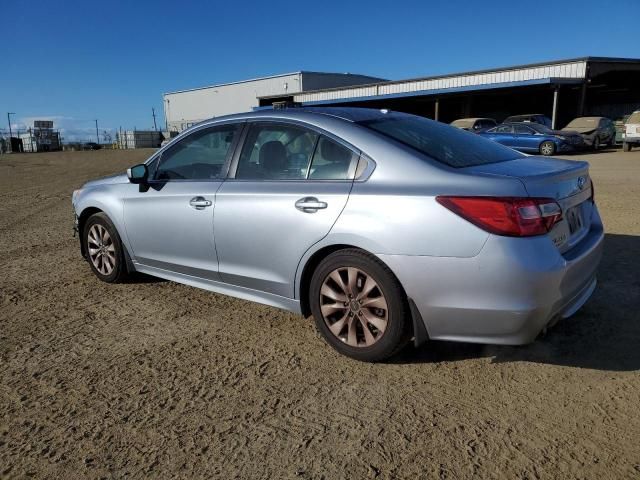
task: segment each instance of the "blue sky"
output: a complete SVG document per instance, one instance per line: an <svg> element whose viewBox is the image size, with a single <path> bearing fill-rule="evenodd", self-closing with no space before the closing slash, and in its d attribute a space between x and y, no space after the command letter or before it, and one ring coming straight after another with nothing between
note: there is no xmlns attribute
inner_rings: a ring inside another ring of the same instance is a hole
<svg viewBox="0 0 640 480"><path fill-rule="evenodd" d="M16 112L11 124L23 127L35 118L54 119L66 138L88 139L95 131L93 120L98 118L100 130L122 127L144 129L152 126L151 107L157 108L159 126L163 123L162 96L164 92L292 71L305 70L361 73L392 79L415 77L591 55L640 58L639 28L640 0L524 1L353 2L325 0L321 2L245 1L198 1L58 2L31 0L27 3L3 1L0 79L0 129L7 129L6 111Z"/></svg>

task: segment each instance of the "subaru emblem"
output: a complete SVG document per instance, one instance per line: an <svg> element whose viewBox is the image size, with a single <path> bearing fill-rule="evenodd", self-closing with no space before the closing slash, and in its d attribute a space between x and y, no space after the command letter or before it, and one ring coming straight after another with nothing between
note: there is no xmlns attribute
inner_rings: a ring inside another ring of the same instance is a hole
<svg viewBox="0 0 640 480"><path fill-rule="evenodd" d="M577 181L577 185L580 190L583 190L586 184L586 179L584 176L580 176Z"/></svg>

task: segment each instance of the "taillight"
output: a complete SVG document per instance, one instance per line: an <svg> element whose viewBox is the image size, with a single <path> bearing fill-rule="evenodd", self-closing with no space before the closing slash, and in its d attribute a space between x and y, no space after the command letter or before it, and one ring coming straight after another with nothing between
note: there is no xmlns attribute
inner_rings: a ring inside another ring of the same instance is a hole
<svg viewBox="0 0 640 480"><path fill-rule="evenodd" d="M507 236L531 236L547 234L562 218L562 211L560 206L554 199L546 198L496 197L471 197L439 196L435 199L445 207L477 226L491 233Z"/></svg>

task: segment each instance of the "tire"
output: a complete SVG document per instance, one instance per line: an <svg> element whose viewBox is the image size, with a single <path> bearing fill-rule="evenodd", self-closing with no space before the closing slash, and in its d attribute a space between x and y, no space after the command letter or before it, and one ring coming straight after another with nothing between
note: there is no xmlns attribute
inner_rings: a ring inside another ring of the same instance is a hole
<svg viewBox="0 0 640 480"><path fill-rule="evenodd" d="M106 214L99 212L91 216L85 224L82 235L87 260L94 274L101 280L108 283L120 283L128 279L129 275L127 269L123 246L117 231L115 227Z"/></svg>
<svg viewBox="0 0 640 480"><path fill-rule="evenodd" d="M609 142L609 147L612 148L616 148L616 138L615 134L613 134L610 139Z"/></svg>
<svg viewBox="0 0 640 480"><path fill-rule="evenodd" d="M554 142L550 141L545 141L540 144L539 149L540 154L544 155L545 156L550 156L554 154L556 150L556 147Z"/></svg>
<svg viewBox="0 0 640 480"><path fill-rule="evenodd" d="M385 360L399 352L406 344L410 337L410 325L407 300L401 285L388 267L375 257L357 249L346 249L332 253L320 262L314 272L310 283L309 296L311 309L318 331L331 346L341 354L364 362L377 362Z"/></svg>
<svg viewBox="0 0 640 480"><path fill-rule="evenodd" d="M626 152L630 152L631 150L631 144L627 142L623 142L623 151Z"/></svg>

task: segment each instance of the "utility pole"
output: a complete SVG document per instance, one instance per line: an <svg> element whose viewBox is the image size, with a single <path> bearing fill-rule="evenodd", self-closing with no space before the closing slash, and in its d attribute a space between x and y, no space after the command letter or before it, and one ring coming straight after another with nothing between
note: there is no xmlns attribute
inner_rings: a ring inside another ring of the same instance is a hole
<svg viewBox="0 0 640 480"><path fill-rule="evenodd" d="M9 140L8 151L13 152L12 145L12 133L11 124L10 115L15 115L15 113L13 112L7 112L7 116L9 128Z"/></svg>
<svg viewBox="0 0 640 480"><path fill-rule="evenodd" d="M96 130L96 135L97 143L100 144L98 129L98 121L96 118L95 122Z"/></svg>
<svg viewBox="0 0 640 480"><path fill-rule="evenodd" d="M153 123L154 125L154 131L157 131L156 119L155 110L153 106L152 108Z"/></svg>

